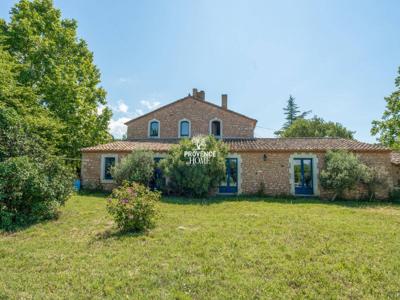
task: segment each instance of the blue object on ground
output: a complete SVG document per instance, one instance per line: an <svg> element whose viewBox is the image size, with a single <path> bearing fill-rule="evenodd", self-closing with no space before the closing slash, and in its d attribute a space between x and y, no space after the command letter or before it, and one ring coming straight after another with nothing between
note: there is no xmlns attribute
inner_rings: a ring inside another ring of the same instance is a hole
<svg viewBox="0 0 400 300"><path fill-rule="evenodd" d="M80 189L81 184L80 179L76 179L74 182L74 186L75 190L79 191Z"/></svg>

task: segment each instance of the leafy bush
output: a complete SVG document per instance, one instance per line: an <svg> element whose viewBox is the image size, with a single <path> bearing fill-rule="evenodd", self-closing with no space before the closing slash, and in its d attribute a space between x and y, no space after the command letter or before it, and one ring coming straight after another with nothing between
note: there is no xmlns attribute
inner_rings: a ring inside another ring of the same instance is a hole
<svg viewBox="0 0 400 300"><path fill-rule="evenodd" d="M112 175L115 180L117 184L121 185L125 181L132 182L136 182L147 186L153 176L154 170L154 162L153 153L150 151L141 150L137 150L128 155L122 159L120 163L111 169Z"/></svg>
<svg viewBox="0 0 400 300"><path fill-rule="evenodd" d="M154 226L154 220L157 214L157 209L156 204L160 199L160 192L154 192L143 185L134 182L130 184L128 182L124 182L122 186L113 190L112 197L108 200L107 209L108 211L114 219L119 229L126 232L129 231L133 232L148 229Z"/></svg>
<svg viewBox="0 0 400 300"><path fill-rule="evenodd" d="M353 153L350 153L346 151L328 151L325 157L325 168L321 171L320 178L321 186L327 190L333 192L332 201L343 195L344 191L355 187L365 176L365 170L364 166Z"/></svg>
<svg viewBox="0 0 400 300"><path fill-rule="evenodd" d="M367 187L368 195L369 200L373 200L376 199L376 193L378 188L386 188L388 185L388 178L389 174L388 173L384 168L380 167L369 167L365 165L364 166L363 177L361 181Z"/></svg>
<svg viewBox="0 0 400 300"><path fill-rule="evenodd" d="M179 144L171 149L168 156L161 163L163 173L168 179L168 188L178 194L187 195L193 197L204 197L209 195L213 190L217 188L226 175L226 167L225 158L228 152L226 145L211 136L198 136L191 140L187 139L182 140ZM195 152L211 153L210 151L216 154L208 158L208 163L198 164L190 164L192 158L190 155ZM201 151L196 151L201 147Z"/></svg>
<svg viewBox="0 0 400 300"><path fill-rule="evenodd" d="M31 223L53 218L57 215L59 206L63 205L72 191L72 185L73 173L58 160L48 158L40 159L23 156L9 158L0 163L0 227L6 230L13 230L18 227L27 225Z"/></svg>

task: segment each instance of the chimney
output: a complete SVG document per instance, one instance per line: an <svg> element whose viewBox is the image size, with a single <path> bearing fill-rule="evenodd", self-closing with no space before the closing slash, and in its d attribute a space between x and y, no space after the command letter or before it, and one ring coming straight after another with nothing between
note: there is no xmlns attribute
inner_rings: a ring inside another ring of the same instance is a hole
<svg viewBox="0 0 400 300"><path fill-rule="evenodd" d="M223 109L227 109L227 100L228 102L227 96L228 98L227 94L222 94L221 99L221 106Z"/></svg>
<svg viewBox="0 0 400 300"><path fill-rule="evenodd" d="M205 99L205 92L203 90L199 91L195 88L193 88L192 96L198 100L200 100L204 101Z"/></svg>
<svg viewBox="0 0 400 300"><path fill-rule="evenodd" d="M197 95L200 100L204 101L205 99L205 93L202 89Z"/></svg>

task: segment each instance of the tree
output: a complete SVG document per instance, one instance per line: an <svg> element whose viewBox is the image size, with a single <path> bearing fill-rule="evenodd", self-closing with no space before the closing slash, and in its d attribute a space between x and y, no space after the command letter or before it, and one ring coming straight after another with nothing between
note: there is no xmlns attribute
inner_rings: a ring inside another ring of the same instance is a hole
<svg viewBox="0 0 400 300"><path fill-rule="evenodd" d="M12 230L19 226L24 226L34 222L56 217L59 206L64 204L72 190L72 184L73 174L70 169L66 167L63 161L50 154L48 150L42 147L41 138L31 131L29 125L13 108L0 106L0 227L7 230Z"/></svg>
<svg viewBox="0 0 400 300"><path fill-rule="evenodd" d="M136 182L142 184L146 186L148 185L153 176L155 162L154 164L153 153L150 151L141 150L137 150L123 158L121 162L112 168L111 172L113 177L118 184L122 184L124 181L128 181L128 183Z"/></svg>
<svg viewBox="0 0 400 300"><path fill-rule="evenodd" d="M380 135L378 139L381 143L385 145L394 149L400 149L400 66L398 70L398 75L395 81L396 90L388 97L385 97L386 104L386 108L384 112L381 120L374 120L372 123L371 135Z"/></svg>
<svg viewBox="0 0 400 300"><path fill-rule="evenodd" d="M353 139L354 132L347 129L340 123L328 121L328 123L321 118L315 116L311 119L303 119L301 118L294 121L288 128L284 129L280 132L280 137L339 137L344 138Z"/></svg>
<svg viewBox="0 0 400 300"><path fill-rule="evenodd" d="M388 181L389 175L387 171L386 171L384 167L370 167L366 165L364 165L364 175L361 181L365 185L367 189L368 197L370 201L376 199L376 196L378 189L383 189L387 187L388 185Z"/></svg>
<svg viewBox="0 0 400 300"><path fill-rule="evenodd" d="M228 152L227 146L220 141L216 140L213 136L199 136L192 139L193 140L185 139L181 140L180 144L172 148L166 158L161 161L161 166L163 173L168 179L168 187L179 194L197 197L204 197L209 195L225 179L226 171L225 159Z"/></svg>
<svg viewBox="0 0 400 300"><path fill-rule="evenodd" d="M281 130L275 132L275 134L279 136L283 130L287 129L290 126L298 119L303 119L312 111L307 111L300 113L299 107L298 106L295 102L295 98L291 95L290 95L285 108L283 108L286 121Z"/></svg>
<svg viewBox="0 0 400 300"><path fill-rule="evenodd" d="M8 127L13 126L13 121L17 115L24 119L24 126L29 127L30 134L34 134L37 139L40 139L40 144L50 152L54 152L56 143L60 141L60 137L61 125L52 116L50 112L38 103L38 97L31 87L22 86L18 81L18 77L23 65L17 63L13 57L0 46L0 109L3 109L0 122L0 134ZM0 42L2 39L2 35L0 31ZM2 137L0 136L0 142Z"/></svg>
<svg viewBox="0 0 400 300"><path fill-rule="evenodd" d="M321 186L327 190L333 192L332 200L342 196L345 191L354 188L365 176L365 165L362 164L354 154L346 151L328 151L325 157L325 166L320 175Z"/></svg>
<svg viewBox="0 0 400 300"><path fill-rule="evenodd" d="M85 41L77 38L77 24L75 20L62 19L60 10L55 9L51 0L21 0L11 11L11 20L7 25L3 20L1 27L5 37L1 42L15 59L21 64L21 70L19 70L18 83L27 88L31 88L38 97L38 102L42 108L46 109L56 122L61 123L60 130L61 138L56 142L56 146L60 153L69 157L79 157L79 148L108 141L111 137L107 131L112 112L106 107L101 114L97 114L97 108L100 104L105 105L106 91L99 86L100 80L100 72L93 62L93 54L89 51Z"/></svg>

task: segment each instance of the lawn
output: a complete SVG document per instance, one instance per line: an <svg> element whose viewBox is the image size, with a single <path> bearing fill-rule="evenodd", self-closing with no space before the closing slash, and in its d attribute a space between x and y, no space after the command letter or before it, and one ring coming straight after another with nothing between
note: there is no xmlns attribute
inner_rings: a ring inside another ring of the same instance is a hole
<svg viewBox="0 0 400 300"><path fill-rule="evenodd" d="M222 199L204 203L194 201L186 202L181 199L164 199L160 205L161 215L156 228L146 234L134 235L122 235L117 232L105 209L105 197L100 195L73 196L63 209L58 220L36 225L13 234L0 233L0 298L38 299L117 298L142 299L183 299L332 298L400 298L400 206L389 204L328 203L315 200L238 199Z"/></svg>

